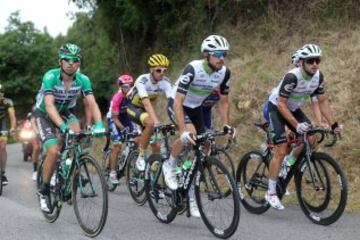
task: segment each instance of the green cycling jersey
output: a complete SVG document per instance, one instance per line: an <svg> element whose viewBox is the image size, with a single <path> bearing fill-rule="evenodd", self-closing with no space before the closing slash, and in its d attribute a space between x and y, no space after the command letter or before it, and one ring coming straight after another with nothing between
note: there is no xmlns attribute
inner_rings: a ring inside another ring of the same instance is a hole
<svg viewBox="0 0 360 240"><path fill-rule="evenodd" d="M46 72L43 78L42 85L37 96L36 103L36 108L45 113L46 112L44 99L46 95L53 95L55 98L55 105L58 112L62 112L67 110L70 108L75 106L77 98L80 94L86 95L93 94L90 79L85 75L79 72L76 73L74 80L69 88L66 88L61 78L61 68L56 68L58 69L53 69Z"/></svg>

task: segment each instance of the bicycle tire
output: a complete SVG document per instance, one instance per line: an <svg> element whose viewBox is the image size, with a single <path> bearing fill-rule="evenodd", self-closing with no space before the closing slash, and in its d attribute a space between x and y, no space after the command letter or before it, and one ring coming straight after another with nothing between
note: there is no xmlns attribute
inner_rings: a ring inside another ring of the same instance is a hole
<svg viewBox="0 0 360 240"><path fill-rule="evenodd" d="M225 149L217 149L216 152L221 154L217 154L214 156L217 156L219 160L223 162L223 163L228 169L232 175L235 180L236 176L236 175L234 163L233 159L231 157ZM220 157L222 155L225 157Z"/></svg>
<svg viewBox="0 0 360 240"><path fill-rule="evenodd" d="M138 148L137 149L130 152L128 157L126 161L126 184L130 195L137 205L141 206L145 204L147 200L147 197L145 191L145 172L143 171L137 171L135 163L136 162L139 152Z"/></svg>
<svg viewBox="0 0 360 240"><path fill-rule="evenodd" d="M62 207L62 205L60 201L58 201L59 197L58 192L57 194L56 186L50 186L50 197L51 201L52 211L51 213L47 213L43 211L42 212L47 222L52 223L54 223L58 218L60 214ZM37 175L37 179L36 181L37 185L37 189L39 190L43 182L42 178L43 166L45 159L46 158L42 158L39 165L38 164ZM55 174L57 174L57 170L56 169Z"/></svg>
<svg viewBox="0 0 360 240"><path fill-rule="evenodd" d="M318 152L313 152L310 159L313 163L318 161L322 163L328 175L331 191L330 189L331 197L330 195L331 202L327 204L327 208L320 212L316 211L311 211L308 206L308 201L305 195L309 192L305 189L306 185L302 184L303 177L305 172L308 168L306 166L306 160L302 161L299 167L299 171L296 176L295 181L297 191L297 195L300 207L308 219L310 219L313 223L321 225L329 225L337 221L342 215L346 207L348 190L346 177L337 161L327 154ZM336 191L335 184L338 183L340 188ZM339 199L338 203L333 203L337 198L339 195ZM331 208L336 209L328 215L327 213L332 210ZM333 179L330 177L334 175ZM325 167L329 166L329 168Z"/></svg>
<svg viewBox="0 0 360 240"><path fill-rule="evenodd" d="M86 235L90 237L94 237L100 234L104 227L107 219L108 207L108 193L106 183L103 174L102 170L95 158L89 155L82 155L79 160L79 165L74 169L73 188L72 197L74 209L75 214L79 224L82 229ZM96 218L90 220L94 221L89 224L87 222L91 218L86 214L82 215L82 212L85 207L82 209L79 208L80 204L84 205L87 203L91 203L95 202L94 197L99 197L97 196L102 196L101 203L101 207L97 204L89 209L90 213L95 213L97 209L101 211ZM84 199L85 203L84 204L80 203L80 199ZM90 174L94 174L91 177ZM91 199L88 201L86 200Z"/></svg>
<svg viewBox="0 0 360 240"><path fill-rule="evenodd" d="M102 168L104 172L104 175L107 187L109 192L114 192L117 187L117 184L115 184L111 183L110 178L109 158L112 150L110 147L109 150L104 153L103 164L102 163Z"/></svg>
<svg viewBox="0 0 360 240"><path fill-rule="evenodd" d="M225 239L231 237L237 230L240 218L240 196L234 179L229 171L221 161L211 155L203 164L205 170L198 175L197 175L195 183L195 195L200 214L203 221L210 232L217 237ZM219 211L219 216L215 216L214 210L210 212L209 216L206 212L206 209L209 209L210 204L216 204L215 209ZM229 211L226 211L224 206L219 208L220 201L215 200L224 200L220 202L226 204L225 206L233 205ZM224 191L227 191L228 189L232 189L231 193L226 196ZM231 219L229 223L225 223L225 217L230 217ZM206 202L205 198L209 198L209 202ZM231 186L223 186L228 183ZM221 223L221 226L217 225Z"/></svg>
<svg viewBox="0 0 360 240"><path fill-rule="evenodd" d="M173 221L177 215L178 211L177 207L172 203L172 197L173 193L167 186L164 179L162 171L162 158L160 154L152 154L148 159L148 163L146 169L145 187L146 193L150 208L155 217L161 222L167 224ZM161 205L163 205L163 209L167 209L162 212Z"/></svg>
<svg viewBox="0 0 360 240"><path fill-rule="evenodd" d="M265 199L265 195L268 187L268 166L263 156L260 151L255 150L247 153L243 156L238 167L236 177L236 181L239 188L239 191L242 204L250 213L261 214L267 211L271 207Z"/></svg>
<svg viewBox="0 0 360 240"><path fill-rule="evenodd" d="M331 186L329 174L327 172L325 167L321 161L318 161L319 165L321 170L325 176L325 182L326 184L324 201L315 205L310 202L306 201L306 199L304 199L304 203L310 210L311 211L319 213L325 210L328 206L330 202L331 194ZM315 166L317 168L314 170L318 171L317 174L319 174L319 168ZM305 181L309 184L313 183L312 182L312 180L310 181Z"/></svg>

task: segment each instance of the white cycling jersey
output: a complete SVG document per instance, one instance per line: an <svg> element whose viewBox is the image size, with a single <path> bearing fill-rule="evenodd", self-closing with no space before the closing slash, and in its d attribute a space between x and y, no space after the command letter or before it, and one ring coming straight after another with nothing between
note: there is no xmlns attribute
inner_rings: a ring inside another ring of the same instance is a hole
<svg viewBox="0 0 360 240"><path fill-rule="evenodd" d="M196 60L189 63L184 70L182 74L179 78L175 84L173 91L173 98L175 98L176 92L182 93L186 95L184 101L183 106L190 108L195 108L201 106L204 100L213 92L216 87L220 87L220 93L223 95L227 95L229 91L230 75L231 75L230 71L227 67L223 66L220 70L210 73L206 71L206 67L203 65L208 63L204 60Z"/></svg>
<svg viewBox="0 0 360 240"><path fill-rule="evenodd" d="M279 96L283 97L288 98L287 105L290 111L294 111L300 108L309 97L311 97L313 101L316 96L324 93L324 82L322 73L318 70L309 80L305 79L301 71L301 68L294 68L287 73L281 81L277 87L272 90L269 99L269 101L275 105L277 105L277 103Z"/></svg>
<svg viewBox="0 0 360 240"><path fill-rule="evenodd" d="M154 101L159 95L163 93L165 94L167 98L171 97L172 91L172 87L170 82L168 78L166 77L162 77L164 78L156 83L153 83L150 78L150 73L146 74L144 74L139 76L136 80L134 85L129 91L126 96L129 100L131 104L135 105L135 106L143 108L143 105L141 100L145 98L149 98L151 100L149 101Z"/></svg>

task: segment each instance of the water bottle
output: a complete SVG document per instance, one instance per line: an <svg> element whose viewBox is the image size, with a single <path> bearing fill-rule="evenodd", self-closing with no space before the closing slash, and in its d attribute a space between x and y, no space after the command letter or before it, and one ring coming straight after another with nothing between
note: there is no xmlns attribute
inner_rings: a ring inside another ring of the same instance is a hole
<svg viewBox="0 0 360 240"><path fill-rule="evenodd" d="M291 167L295 164L296 160L296 158L292 155L290 154L285 156L282 162L281 171L280 169L279 177L286 178L287 175L290 170Z"/></svg>
<svg viewBox="0 0 360 240"><path fill-rule="evenodd" d="M188 159L184 159L186 160L184 161L182 166L183 170L187 170L191 168L192 164L192 161Z"/></svg>
<svg viewBox="0 0 360 240"><path fill-rule="evenodd" d="M64 168L64 176L68 176L67 175L69 171L71 166L72 160L71 158L67 158L65 161Z"/></svg>
<svg viewBox="0 0 360 240"><path fill-rule="evenodd" d="M122 152L119 158L118 169L121 170L124 168L126 162L126 158L129 152L129 148L127 145L126 147Z"/></svg>

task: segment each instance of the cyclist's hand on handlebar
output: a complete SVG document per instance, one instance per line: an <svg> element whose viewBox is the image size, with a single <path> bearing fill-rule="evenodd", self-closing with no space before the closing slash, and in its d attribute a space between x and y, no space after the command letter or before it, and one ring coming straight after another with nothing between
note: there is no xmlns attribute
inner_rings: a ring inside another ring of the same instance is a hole
<svg viewBox="0 0 360 240"><path fill-rule="evenodd" d="M63 133L69 132L70 129L66 123L62 123L59 127L60 131Z"/></svg>
<svg viewBox="0 0 360 240"><path fill-rule="evenodd" d="M232 127L228 125L224 125L223 130L224 132L228 134L231 138L235 138L236 134L236 128Z"/></svg>
<svg viewBox="0 0 360 240"><path fill-rule="evenodd" d="M296 127L296 129L297 133L302 134L303 134L308 131L309 131L310 127L310 125L308 123L304 122L300 123L298 123Z"/></svg>
<svg viewBox="0 0 360 240"><path fill-rule="evenodd" d="M343 130L343 126L338 124L338 122L335 122L335 123L331 125L331 127L332 131L336 134L340 134Z"/></svg>
<svg viewBox="0 0 360 240"><path fill-rule="evenodd" d="M195 145L196 144L194 140L195 140L195 138L191 132L185 131L181 133L180 138L182 143L185 144L189 144L189 143L193 145Z"/></svg>
<svg viewBox="0 0 360 240"><path fill-rule="evenodd" d="M105 126L104 128L103 122L99 121L100 122L96 122L92 128L92 134L96 137L100 137L105 135L106 131Z"/></svg>

